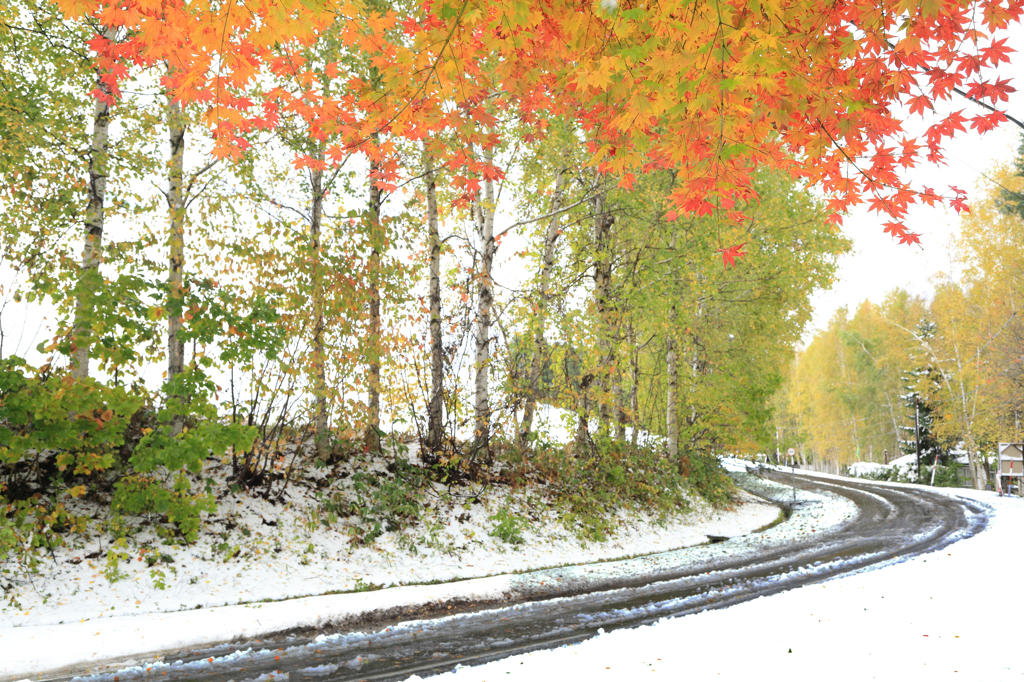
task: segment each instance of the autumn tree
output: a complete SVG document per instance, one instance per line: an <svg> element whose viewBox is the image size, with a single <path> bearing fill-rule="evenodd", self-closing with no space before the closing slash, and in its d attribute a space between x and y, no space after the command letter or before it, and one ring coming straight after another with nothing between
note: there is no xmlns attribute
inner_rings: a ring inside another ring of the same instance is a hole
<svg viewBox="0 0 1024 682"><path fill-rule="evenodd" d="M48 294L57 295L59 276L66 263L76 258L83 208L86 202L85 163L81 151L88 148L88 130L81 123L91 104L87 93L96 80L89 58L73 48L84 40L86 33L82 26L65 23L56 8L46 3L7 3L0 7L0 83L0 123L5 131L0 146L0 174L4 179L0 192L5 218L2 235L3 264L19 275L20 284L31 301Z"/></svg>

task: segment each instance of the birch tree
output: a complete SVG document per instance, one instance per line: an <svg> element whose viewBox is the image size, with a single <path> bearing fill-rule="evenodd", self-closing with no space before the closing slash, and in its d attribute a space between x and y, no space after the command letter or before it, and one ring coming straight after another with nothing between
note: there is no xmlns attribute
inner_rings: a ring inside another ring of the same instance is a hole
<svg viewBox="0 0 1024 682"><path fill-rule="evenodd" d="M483 191L473 208L476 225L480 261L475 350L474 413L475 420L474 441L474 453L481 453L486 457L490 457L490 427L491 413L489 387L491 319L493 298L492 265L495 251L494 220L497 208L493 179L488 175L483 178ZM486 147L483 152L484 167L492 167L494 159L494 148Z"/></svg>
<svg viewBox="0 0 1024 682"><path fill-rule="evenodd" d="M429 308L429 322L431 379L428 403L428 431L426 444L429 449L436 450L441 447L443 438L444 376L444 358L443 339L441 327L441 245L438 221L438 209L436 193L436 175L432 156L425 146L424 151L428 236L427 245L429 252L429 281L428 286Z"/></svg>
<svg viewBox="0 0 1024 682"><path fill-rule="evenodd" d="M81 273L73 326L72 376L77 379L88 378L90 353L93 300L96 292L102 253L107 186L109 133L113 95L109 80L105 79L103 74L97 71L95 100L93 104L87 191L88 202L85 213L83 248L81 258ZM117 33L113 27L101 28L102 37L110 41L115 40Z"/></svg>
<svg viewBox="0 0 1024 682"><path fill-rule="evenodd" d="M523 417L520 428L519 443L521 448L525 448L531 433L537 402L537 393L544 363L547 356L545 333L550 295L551 275L555 260L557 242L560 235L561 211L567 173L566 169L559 169L555 175L554 187L549 207L550 216L543 238L541 262L536 295L536 310L530 321L533 331L532 346L530 350L530 363L526 389L527 394Z"/></svg>

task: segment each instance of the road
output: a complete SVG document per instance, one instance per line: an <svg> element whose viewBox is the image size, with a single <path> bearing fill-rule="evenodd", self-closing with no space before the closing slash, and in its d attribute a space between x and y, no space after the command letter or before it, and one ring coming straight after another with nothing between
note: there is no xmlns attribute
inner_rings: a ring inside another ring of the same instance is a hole
<svg viewBox="0 0 1024 682"><path fill-rule="evenodd" d="M769 550L752 562L731 557L694 569L682 567L666 581L664 573L648 585L640 581L615 589L502 606L466 608L453 617L398 623L377 623L353 633L293 633L285 637L221 646L180 656L181 663L138 672L138 677L164 680L241 681L272 673L279 681L286 672L291 680L400 680L415 674L425 677L452 669L456 664L470 665L538 649L552 648L585 640L603 630L635 627L667 617L677 617L709 609L715 609L939 549L983 529L987 519L982 509L973 503L924 490L886 487L858 481L826 480L797 476L794 484L809 491L827 491L847 497L862 510L857 518L838 532ZM117 682L127 682L136 676L123 670ZM788 483L791 475L768 474Z"/></svg>

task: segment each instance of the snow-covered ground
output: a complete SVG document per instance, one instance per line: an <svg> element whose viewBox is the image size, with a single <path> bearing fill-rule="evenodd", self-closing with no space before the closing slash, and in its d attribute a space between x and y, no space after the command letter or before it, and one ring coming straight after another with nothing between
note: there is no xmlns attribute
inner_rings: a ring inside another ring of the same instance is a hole
<svg viewBox="0 0 1024 682"><path fill-rule="evenodd" d="M848 465L848 469L850 476L855 477L866 478L870 476L876 476L881 472L886 471L895 465L888 465L872 462L857 462Z"/></svg>
<svg viewBox="0 0 1024 682"><path fill-rule="evenodd" d="M907 679L1005 680L1024 677L1017 647L1020 606L995 591L1014 576L1024 555L1017 544L1024 524L1024 500L959 489L931 489L984 502L994 510L988 530L923 557L715 611L660 622L633 630L616 630L574 646L513 657L477 667L465 667L432 680L592 679L631 680L641 677L676 679L826 678L830 680ZM715 545L705 544L653 555L647 552L686 546L687 533L738 536L775 520L777 509L749 499L732 511L694 517L664 528L636 525L611 543L583 547L567 537L560 546L550 526L535 525L527 553L497 544L473 546L462 556L391 554L382 566L365 565L366 576L387 575L394 584L431 571L454 579L499 573L489 577L344 594L309 589L305 598L165 613L156 611L124 616L92 608L91 620L67 622L67 616L91 601L59 603L38 616L52 623L63 615L65 623L0 628L0 679L11 679L58 667L119 657L118 665L91 665L91 671L129 679L138 653L168 650L342 621L355 615L447 601L503 599L553 588L563 581L600 581L698 563L712 552L756 556L761 548L835 529L856 513L843 498L796 492L796 509L790 521L759 533ZM252 575L226 572L206 561L211 583L201 594L227 594L232 581L248 581L254 592L271 571L249 562ZM277 566L280 589L287 592L300 574L315 563ZM789 502L794 492L781 484L761 480L761 495ZM343 579L345 563L317 563L320 580ZM569 563L581 566L511 574L505 566L535 568ZM748 464L727 459L726 468L742 473ZM242 654L254 660L277 652L256 650ZM634 559L588 564L596 559L637 555ZM152 669L157 673L176 665L171 657ZM112 599L119 583L101 588ZM135 589L145 592L146 580L139 576ZM95 576L93 586L102 586L102 576ZM204 667L207 659L187 665Z"/></svg>
<svg viewBox="0 0 1024 682"><path fill-rule="evenodd" d="M666 551L708 542L708 535L731 537L748 533L775 521L780 510L745 494L733 510L717 510L698 500L694 511L662 525L652 515L620 513L621 530L605 543L582 544L549 514L522 531L523 545L511 545L490 534L496 525L490 514L502 507L498 499L475 504L442 527L383 533L371 546L353 547L348 536L339 530L303 527L301 515L258 500L247 500L243 512L226 518L237 528L249 529L248 537L232 533L230 547L220 552L213 543L173 549L173 562L158 561L151 567L134 554L117 569L126 576L112 583L104 576L102 559L81 559L94 547L58 549L55 561L43 563L42 573L13 594L21 608L5 604L0 610L0 629L79 622L147 614L175 612L436 581L444 582ZM160 589L149 572L155 569L164 572L164 589ZM274 520L275 526L262 525L263 520Z"/></svg>
<svg viewBox="0 0 1024 682"><path fill-rule="evenodd" d="M774 679L848 681L879 680L967 680L986 682L1024 679L1024 652L1020 644L1024 608L1016 592L1024 562L1024 500L964 489L930 488L936 492L981 501L993 509L988 528L979 534L922 557L717 610L661 621L654 625L606 633L577 645L513 657L476 667L467 667L431 679L440 682L502 680L625 680L652 679L739 680Z"/></svg>
<svg viewBox="0 0 1024 682"><path fill-rule="evenodd" d="M378 613L447 601L513 599L524 596L559 596L559 586L603 585L640 574L651 575L708 560L712 555L757 556L762 549L836 528L853 518L857 510L842 497L797 492L798 507L789 521L754 535L742 535L778 520L778 509L746 494L735 510L686 519L662 529L652 526L625 533L618 541L583 548L579 544L535 541L528 552L493 552L489 555L479 549L476 558L482 566L461 565L466 574L493 569L502 561L515 561L529 569L569 562L581 565L535 572L499 575L442 584L405 586L376 591L318 596L267 603L256 603L176 612L103 617L54 625L31 625L0 629L0 680L85 663L91 671L127 678L142 659L137 654L221 642L234 637L252 638L297 627L308 628L344 621L368 613ZM668 549L672 544L706 539L703 534L735 536L729 543L699 545L652 555L646 552ZM792 499L791 489L764 480L760 491L769 497ZM66 604L49 612L50 619L75 613L73 606ZM409 570L417 562L407 555L391 571ZM600 557L642 555L620 561L589 563ZM273 657L277 652L256 652L247 655ZM121 660L115 665L95 664L113 658ZM258 580L242 574L234 579ZM425 573L432 565L418 565ZM94 585L103 584L97 575Z"/></svg>
<svg viewBox="0 0 1024 682"><path fill-rule="evenodd" d="M733 510L717 510L697 500L692 512L663 524L645 514L621 515L619 532L607 542L583 544L564 529L551 511L537 511L538 504L511 495L460 508L442 524L410 533L386 533L369 547L353 547L346 533L307 524L301 507L284 508L247 497L238 511L225 513L215 521L231 529L224 550L211 543L179 548L151 565L134 553L118 567L124 577L111 583L104 574L102 560L85 558L99 547L62 548L42 566L43 572L15 594L19 609L7 604L0 611L0 678L156 651L221 642L236 637L260 636L297 627L316 627L356 617L451 600L499 600L545 584L544 575L522 572L639 556L632 564L601 563L583 571L590 582L630 573L647 572L677 560L645 556L707 543L709 536L741 536L777 521L779 509L743 492ZM521 532L526 543L513 546L492 535L495 511L502 508L532 513L536 519ZM807 510L808 517L797 524L801 533L843 522L852 510L834 503ZM152 570L163 571L164 590L153 580ZM149 556L164 551L155 543Z"/></svg>
<svg viewBox="0 0 1024 682"><path fill-rule="evenodd" d="M779 510L746 497L734 510L716 510L695 495L691 500L693 511L663 524L654 514L618 514L619 532L606 542L583 544L562 526L540 487L517 492L493 488L483 495L481 486L472 486L447 499L440 483L426 499L422 522L409 529L384 532L370 545L361 546L352 539L353 521L343 516L328 528L323 525L325 514L318 511L317 485L292 485L286 504L275 504L249 494L222 499L216 515L204 515L205 533L198 544L170 546L149 527L133 533L113 583L108 578L106 559L112 540L109 533L93 533L85 540L77 538L41 561L40 572L0 599L0 628L67 623L150 613L163 613L438 581L442 582L666 551L707 542L709 536L740 536L774 521ZM537 428L549 438L566 440L574 414L544 405L538 409ZM504 513L518 518L523 547L544 547L543 552L525 552L492 534ZM199 478L224 479L228 464L210 459ZM361 471L384 472L389 460L378 458L358 463ZM416 444L406 444L404 455L412 464L420 464ZM327 470L314 471L310 478L328 478Z"/></svg>

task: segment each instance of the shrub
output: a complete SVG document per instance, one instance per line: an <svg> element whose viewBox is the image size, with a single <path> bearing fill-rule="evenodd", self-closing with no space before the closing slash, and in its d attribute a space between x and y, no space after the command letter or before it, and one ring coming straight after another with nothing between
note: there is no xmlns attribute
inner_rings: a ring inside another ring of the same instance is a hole
<svg viewBox="0 0 1024 682"><path fill-rule="evenodd" d="M350 505L351 513L360 519L350 531L357 543L370 544L385 532L399 531L419 521L423 490L427 484L425 471L410 464L405 458L398 456L389 467L389 475L357 471L351 478L355 499Z"/></svg>
<svg viewBox="0 0 1024 682"><path fill-rule="evenodd" d="M497 538L508 544L517 545L526 543L522 533L528 525L526 519L512 513L508 510L503 508L499 510L488 518L497 525L488 533L493 537Z"/></svg>
<svg viewBox="0 0 1024 682"><path fill-rule="evenodd" d="M726 505L732 502L735 490L732 480L718 462L717 458L711 454L689 453L680 457L680 474L685 477L690 488L699 494L714 505L719 506Z"/></svg>
<svg viewBox="0 0 1024 682"><path fill-rule="evenodd" d="M535 453L534 462L540 475L549 481L566 528L583 539L602 541L615 531L613 512L619 509L631 509L655 514L660 519L689 508L687 490L703 493L704 482L696 486L687 481L678 464L669 461L656 446L640 446L634 449L611 438L598 436L587 452L574 456L567 455L564 450L552 447L541 448ZM718 483L723 490L731 490L731 482L726 478Z"/></svg>
<svg viewBox="0 0 1024 682"><path fill-rule="evenodd" d="M142 435L129 458L129 463L134 472L116 483L112 507L115 512L136 515L158 513L175 527L182 538L189 543L196 541L202 511L215 512L216 506L210 489L193 494L188 473L200 473L203 463L209 455L221 456L231 447L237 452L250 448L255 438L255 428L233 423L224 425L217 420L216 408L209 403L208 397L213 388L212 383L200 372L194 368L177 376L165 386L166 398L163 408L156 411L156 428L142 428ZM175 423L183 425L180 433L175 433ZM164 483L171 480L170 488Z"/></svg>
<svg viewBox="0 0 1024 682"><path fill-rule="evenodd" d="M51 374L45 368L32 378L26 375L27 365L22 358L13 357L0 361L0 470L10 499L24 499L38 492L44 493L64 489L67 478L92 475L110 468L115 464L115 451L124 444L124 433L132 416L146 400L138 389L130 392L121 386L105 386L91 379L75 380L66 374Z"/></svg>
<svg viewBox="0 0 1024 682"><path fill-rule="evenodd" d="M111 508L114 513L136 515L157 514L173 525L184 540L189 543L195 542L201 524L200 515L203 511L212 513L217 510L213 495L206 493L192 494L189 478L182 471L175 474L172 486L168 489L162 480L154 476L142 474L130 475L115 483L115 493L111 502Z"/></svg>
<svg viewBox="0 0 1024 682"><path fill-rule="evenodd" d="M35 570L39 550L50 551L63 544L66 533L85 531L86 519L69 512L63 500L80 497L92 487L106 485L104 473L118 465L117 451L124 443L124 433L131 417L145 401L140 392L119 386L105 386L91 379L76 381L66 374L51 373L47 367L33 371L21 357L0 359L0 566L9 577Z"/></svg>

